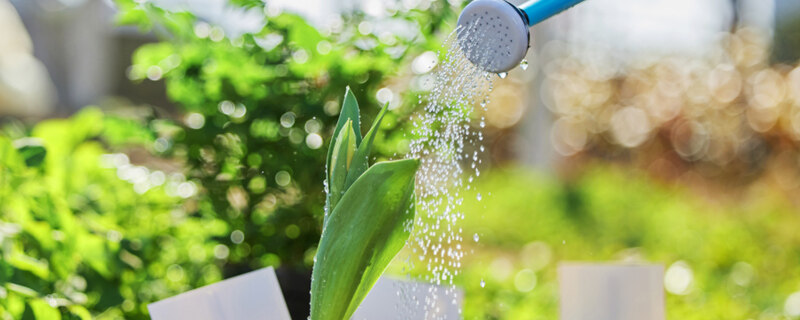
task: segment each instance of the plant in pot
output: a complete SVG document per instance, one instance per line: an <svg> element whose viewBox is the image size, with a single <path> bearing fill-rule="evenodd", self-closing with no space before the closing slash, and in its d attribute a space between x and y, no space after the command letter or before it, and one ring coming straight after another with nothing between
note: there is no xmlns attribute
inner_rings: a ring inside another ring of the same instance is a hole
<svg viewBox="0 0 800 320"><path fill-rule="evenodd" d="M312 273L310 320L349 319L386 268L404 245L410 234L415 214L415 174L420 162L414 159L381 162L369 167L368 159L374 138L387 109L388 104L380 111L368 133L362 138L360 133L359 110L356 99L348 88L327 155L327 192L322 233Z"/></svg>

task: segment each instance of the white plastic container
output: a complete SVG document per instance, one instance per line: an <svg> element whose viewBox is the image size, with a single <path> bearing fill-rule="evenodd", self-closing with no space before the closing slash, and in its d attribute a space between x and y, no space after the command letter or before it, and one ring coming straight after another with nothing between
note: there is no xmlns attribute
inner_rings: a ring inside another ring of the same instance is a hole
<svg viewBox="0 0 800 320"><path fill-rule="evenodd" d="M568 263L559 265L558 272L560 291L560 320L665 320L665 315L663 282L664 276L664 268L660 265L590 264Z"/></svg>
<svg viewBox="0 0 800 320"><path fill-rule="evenodd" d="M148 305L148 309L153 320L217 320L226 319L249 320L291 320L276 276L273 268L269 267L241 275L168 298Z"/></svg>

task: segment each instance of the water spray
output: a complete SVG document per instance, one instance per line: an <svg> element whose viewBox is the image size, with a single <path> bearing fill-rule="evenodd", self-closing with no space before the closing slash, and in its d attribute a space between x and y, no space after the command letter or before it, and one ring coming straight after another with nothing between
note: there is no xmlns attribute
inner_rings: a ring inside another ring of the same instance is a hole
<svg viewBox="0 0 800 320"><path fill-rule="evenodd" d="M465 7L458 20L459 31L458 40L462 50L473 64L489 72L499 73L506 72L519 65L524 58L529 47L530 39L529 28L583 1L584 0L531 0L518 7L504 0L475 0Z"/></svg>

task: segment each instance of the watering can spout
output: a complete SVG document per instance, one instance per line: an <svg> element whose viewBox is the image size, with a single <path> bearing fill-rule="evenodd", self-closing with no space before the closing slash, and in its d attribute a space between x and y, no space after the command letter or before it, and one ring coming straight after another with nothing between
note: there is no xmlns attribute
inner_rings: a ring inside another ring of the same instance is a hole
<svg viewBox="0 0 800 320"><path fill-rule="evenodd" d="M533 26L584 1L585 0L530 0L519 6L519 7L525 14L528 21L528 26Z"/></svg>
<svg viewBox="0 0 800 320"><path fill-rule="evenodd" d="M476 0L467 5L459 17L458 24L458 42L466 56L473 64L487 71L499 73L508 71L520 64L528 50L530 39L529 28L585 0L531 0L518 7L503 0Z"/></svg>

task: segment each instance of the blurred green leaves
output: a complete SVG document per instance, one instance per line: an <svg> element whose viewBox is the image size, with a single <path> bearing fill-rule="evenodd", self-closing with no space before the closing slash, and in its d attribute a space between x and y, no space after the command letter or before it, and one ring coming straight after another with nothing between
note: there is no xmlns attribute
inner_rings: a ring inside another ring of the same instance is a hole
<svg viewBox="0 0 800 320"><path fill-rule="evenodd" d="M89 108L67 119L55 119L2 132L0 142L0 318L52 318L147 319L146 304L230 276L264 266L281 266L302 270L310 268L321 233L326 155L322 145L331 139L340 110L351 108L340 102L341 88L354 84L345 100L375 105L375 92L417 52L438 48L437 31L447 22L440 17L453 16L445 0L436 0L427 11L395 12L390 19L400 19L417 29L414 36L383 42L380 34L358 32L358 24L369 19L359 13L346 15L338 30L318 29L292 13L269 15L260 30L234 35L192 12L162 8L152 1L116 0L118 24L134 25L160 39L142 46L135 52L128 76L133 81L163 81L174 106L162 106L137 120ZM354 151L342 188L355 187L368 166L367 156L373 147L381 158L395 153L402 140L402 115L384 110L381 134L376 125ZM266 12L263 1L232 0L228 9ZM362 114L368 122L378 117L379 108L366 108ZM362 137L358 116L351 123L353 136Z"/></svg>
<svg viewBox="0 0 800 320"><path fill-rule="evenodd" d="M301 270L309 268L320 234L325 204L331 200L324 196L322 181L335 182L325 172L325 163L330 169L333 149L327 152L321 146L337 135L349 118L356 146L361 144L361 127L356 100L376 106L375 92L415 54L428 49L420 44L436 38L435 34L419 32L425 24L416 24L417 19L432 20L437 27L446 22L437 17L450 9L441 1L429 12L406 16L401 11L388 19L403 19L417 36L394 39L388 44L381 41L381 34L358 32L360 22L375 23L359 13L343 16L341 25L335 29L313 26L297 15L285 13L264 16L264 26L258 31L234 35L213 22L186 13L164 10L150 3L119 0L119 23L135 24L164 36L161 42L143 45L135 52L128 76L135 81L165 81L168 97L176 104L183 119L175 122L177 130L156 130L156 138L163 140L168 147L161 155L185 164L187 178L199 183L200 208L226 222L231 230L240 230L246 235L241 243L228 243L233 249L227 259L226 277L265 266L264 262ZM402 115L385 112L384 133L371 135L372 142L357 152L368 153L375 143L379 158L394 155L401 144L403 123L397 119ZM249 10L266 12L263 1L236 2ZM380 108L365 108L362 112L363 120L374 121ZM331 188L341 188L354 182L356 176L342 176ZM366 156L353 160L360 175L367 169ZM352 84L342 104L340 89ZM212 37L208 30L222 32L222 37ZM261 259L265 254L278 259ZM390 135L395 141L385 142ZM231 10L243 9L232 5Z"/></svg>
<svg viewBox="0 0 800 320"><path fill-rule="evenodd" d="M606 165L592 165L564 180L519 167L495 169L482 175L470 191L465 192L463 225L466 239L478 233L480 242L465 241L465 248L475 252L464 257L462 275L456 282L466 289L464 319L553 319L558 317L557 264L563 261L626 262L662 263L667 271L674 265L687 265L693 274L687 292L666 292L667 319L782 319L786 297L800 289L794 275L800 272L800 234L796 231L800 220L794 202L778 191L779 187L763 185L745 194L735 196L696 186L690 187L669 185L659 179L621 167ZM536 275L533 290L522 283L532 272ZM477 193L483 194L482 200L475 199Z"/></svg>
<svg viewBox="0 0 800 320"><path fill-rule="evenodd" d="M0 262L0 316L14 319L107 318L146 318L146 303L201 285L213 282L221 278L220 270L206 259L194 260L188 256L211 256L216 243L211 238L220 234L214 219L187 216L177 197L168 195L168 182L138 193L130 183L119 178L122 174L144 170L130 164L124 155L110 153L109 149L123 146L108 141L125 141L123 137L106 138L117 132L119 119L104 115L96 109L89 108L69 119L50 120L39 123L24 136L0 136ZM181 278L165 276L168 268L185 270ZM110 164L102 160L120 157L127 161ZM146 178L154 178L164 173L152 170Z"/></svg>

